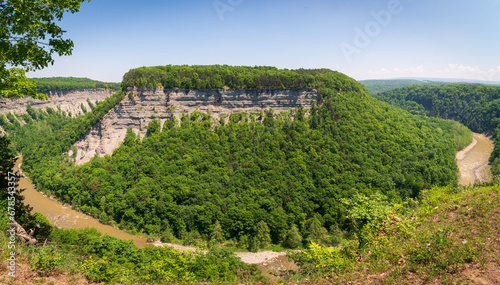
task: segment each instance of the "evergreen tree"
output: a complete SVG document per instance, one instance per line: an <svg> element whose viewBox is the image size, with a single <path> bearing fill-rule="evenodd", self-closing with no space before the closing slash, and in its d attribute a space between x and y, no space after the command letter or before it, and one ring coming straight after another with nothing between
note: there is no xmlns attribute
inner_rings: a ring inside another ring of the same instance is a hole
<svg viewBox="0 0 500 285"><path fill-rule="evenodd" d="M323 226L321 222L316 215L315 215L310 224L308 228L308 237L309 241L313 241L317 243L324 243L327 237L328 233L326 229Z"/></svg>
<svg viewBox="0 0 500 285"><path fill-rule="evenodd" d="M330 241L332 245L337 245L341 243L343 236L343 234L337 223L334 223L330 228Z"/></svg>
<svg viewBox="0 0 500 285"><path fill-rule="evenodd" d="M217 220L213 226L212 227L210 234L210 239L219 244L223 243L225 240L223 233L222 228L218 220Z"/></svg>
<svg viewBox="0 0 500 285"><path fill-rule="evenodd" d="M257 243L258 248L263 248L265 247L271 242L270 233L269 227L265 221L262 221L258 222L255 228L256 236L255 234L255 239Z"/></svg>
<svg viewBox="0 0 500 285"><path fill-rule="evenodd" d="M286 244L287 246L291 248L295 248L299 247L302 243L302 236L301 236L299 231L295 224L290 228L290 230L287 237Z"/></svg>

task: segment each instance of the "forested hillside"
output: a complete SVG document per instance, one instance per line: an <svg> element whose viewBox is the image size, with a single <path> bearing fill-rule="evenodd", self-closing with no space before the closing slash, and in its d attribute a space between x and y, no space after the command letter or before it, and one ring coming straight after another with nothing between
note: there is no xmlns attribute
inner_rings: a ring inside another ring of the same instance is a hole
<svg viewBox="0 0 500 285"><path fill-rule="evenodd" d="M12 143L12 147L15 152L29 152L25 149L35 146L39 146L45 140L50 137L53 137L55 132L75 120L66 112L59 110L54 110L53 108L39 109L34 109L29 105L26 107L27 113L17 114L7 113L6 116L0 114L0 126L7 132ZM21 128L21 120L26 124Z"/></svg>
<svg viewBox="0 0 500 285"><path fill-rule="evenodd" d="M481 133L483 132L491 134L496 142L500 137L500 131L499 127L500 119L500 87L469 84L451 84L439 87L437 86L414 86L397 89L375 95L376 98L407 110L415 114L420 114L459 121L473 131ZM492 171L494 175L500 174L500 148L497 144L490 160L492 163Z"/></svg>
<svg viewBox="0 0 500 285"><path fill-rule="evenodd" d="M45 78L33 78L37 85L37 91L41 93L48 93L52 91L68 91L80 89L97 89L104 88L119 91L121 83L109 83L93 80L86 78L64 77L47 77Z"/></svg>
<svg viewBox="0 0 500 285"><path fill-rule="evenodd" d="M355 226L347 219L346 206L339 201L343 198L351 198L357 193L368 195L382 192L391 202L419 196L420 191L433 185L446 185L456 183L457 171L455 151L471 142L470 130L454 122L415 116L370 97L363 86L345 75L330 70L280 70L268 67L188 66L153 67L129 71L124 78L124 87L141 87L162 86L170 88L290 88L315 87L323 98L309 110L297 109L276 115L271 111L252 114L241 113L231 115L228 123L198 112L184 115L179 122L173 118L162 125L157 120L149 124L149 136L141 140L131 130L120 147L110 156L95 158L83 166L75 166L61 154L109 109L123 94L118 94L104 107L98 106L84 117L24 149L25 169L39 189L107 222L169 240L175 236L184 240L198 238L213 239L214 229L220 229L223 239L237 240L240 247L254 248L262 246L266 240L292 247L300 246L296 236L329 244L339 227L348 230Z"/></svg>

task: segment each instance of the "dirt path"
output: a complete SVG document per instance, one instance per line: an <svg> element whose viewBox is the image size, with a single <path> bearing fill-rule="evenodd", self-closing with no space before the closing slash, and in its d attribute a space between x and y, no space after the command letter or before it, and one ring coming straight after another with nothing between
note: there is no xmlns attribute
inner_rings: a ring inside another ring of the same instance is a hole
<svg viewBox="0 0 500 285"><path fill-rule="evenodd" d="M478 182L487 182L491 180L490 168L488 164L489 163L489 159L494 147L494 143L482 134L473 133L474 140L468 147L457 153L456 157L458 166L460 171L459 185L469 185Z"/></svg>
<svg viewBox="0 0 500 285"><path fill-rule="evenodd" d="M235 255L241 258L242 261L248 264L252 264L267 263L274 261L282 256L286 256L286 252L264 251L259 252L235 252ZM194 247L168 243L162 243L157 241L153 244L156 246L170 246L178 250L182 250L186 251L193 250L197 249Z"/></svg>

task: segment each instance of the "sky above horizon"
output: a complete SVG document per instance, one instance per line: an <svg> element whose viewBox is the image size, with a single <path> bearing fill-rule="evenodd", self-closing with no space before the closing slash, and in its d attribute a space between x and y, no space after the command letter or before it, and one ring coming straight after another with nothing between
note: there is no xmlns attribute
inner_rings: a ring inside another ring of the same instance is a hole
<svg viewBox="0 0 500 285"><path fill-rule="evenodd" d="M190 64L195 65L220 64L253 66L262 65L293 69L300 68L327 68L341 72L358 80L410 77L469 79L487 81L500 81L500 1L496 0L398 0L235 0L194 0L190 1L150 0L93 0L83 3L79 13L65 15L59 25L67 32L65 37L74 40L75 47L71 56L61 57L55 56L55 64L40 71L27 73L29 77L42 77L63 76L84 77L109 82L121 82L124 73L133 68L145 66Z"/></svg>

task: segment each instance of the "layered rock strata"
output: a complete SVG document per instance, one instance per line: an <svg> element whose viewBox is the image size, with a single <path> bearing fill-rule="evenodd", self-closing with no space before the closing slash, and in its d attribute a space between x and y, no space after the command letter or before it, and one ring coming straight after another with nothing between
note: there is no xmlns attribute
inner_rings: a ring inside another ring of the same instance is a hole
<svg viewBox="0 0 500 285"><path fill-rule="evenodd" d="M10 112L14 114L19 113L26 113L26 108L29 104L31 107L36 109L49 107L55 109L59 108L63 111L70 112L74 118L79 114L83 114L82 103L88 112L91 110L88 100L95 105L96 101L102 101L111 96L115 91L104 89L87 89L85 90L61 91L56 91L48 93L49 99L45 100L34 99L30 97L11 99L3 99L0 103L0 114L4 114Z"/></svg>
<svg viewBox="0 0 500 285"><path fill-rule="evenodd" d="M314 89L255 90L197 90L175 89L134 89L127 90L128 95L83 137L73 145L76 149L76 156L71 150L69 154L75 156L75 164L82 164L87 162L96 155L101 156L112 153L124 139L128 128L132 129L135 133L144 136L147 131L146 127L152 120L156 119L160 121L162 126L165 121L173 116L180 117L183 113L197 110L204 113L210 112L213 117L218 118L223 114L229 114L239 112L259 112L263 110L272 109L278 112L301 106L306 108L319 99L319 93Z"/></svg>

